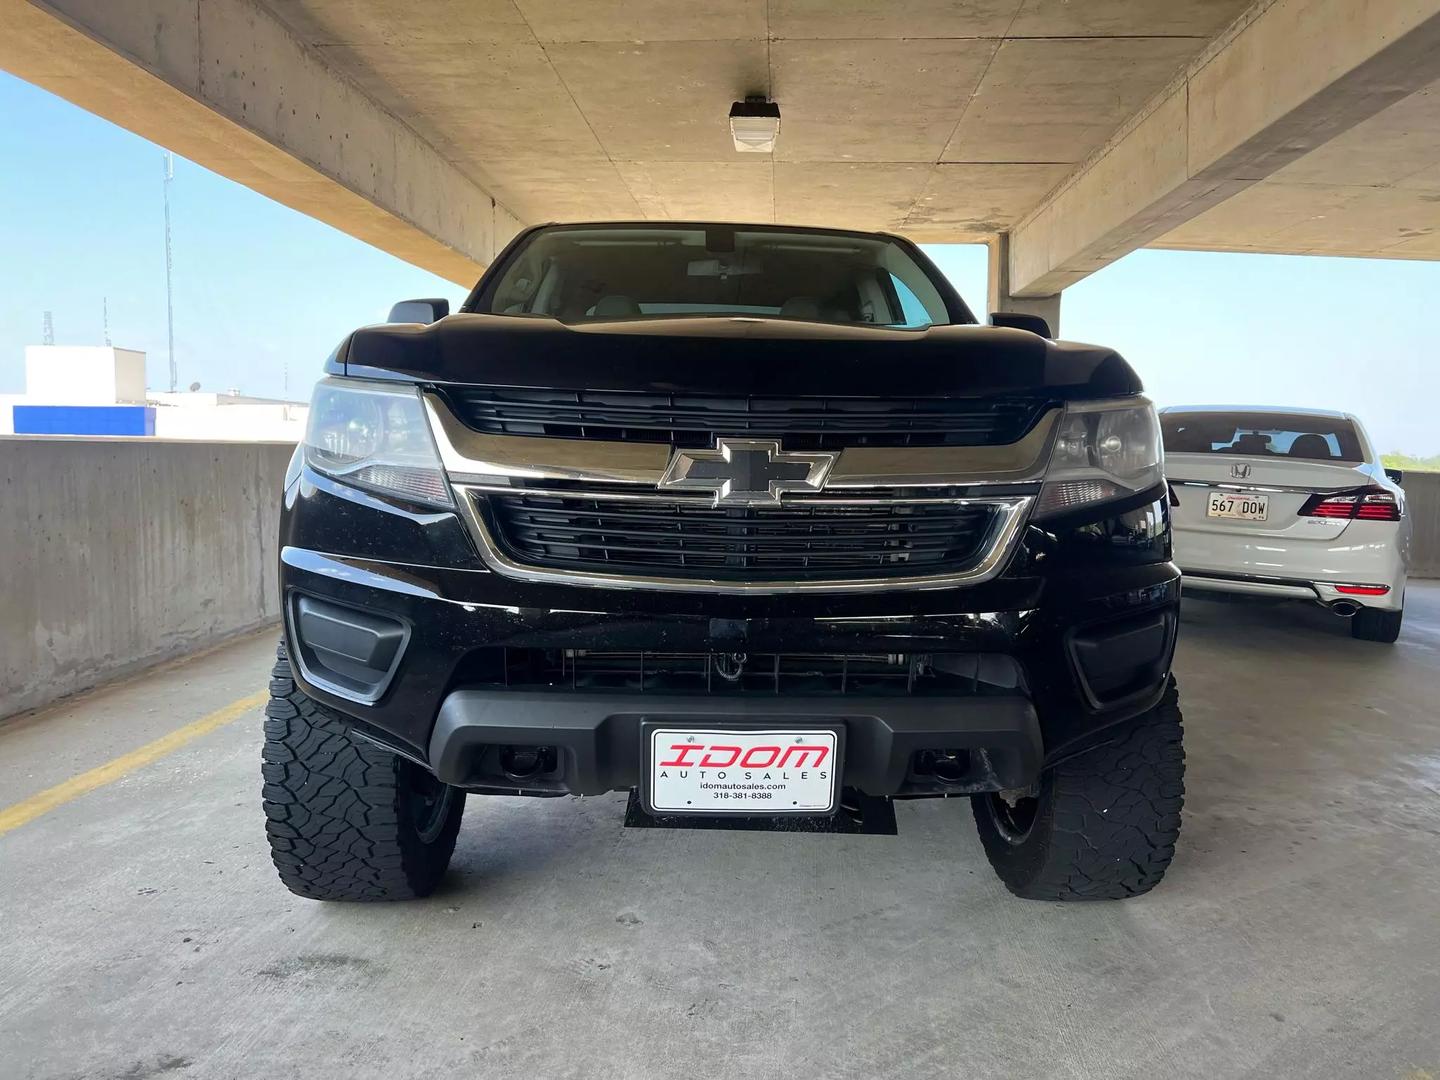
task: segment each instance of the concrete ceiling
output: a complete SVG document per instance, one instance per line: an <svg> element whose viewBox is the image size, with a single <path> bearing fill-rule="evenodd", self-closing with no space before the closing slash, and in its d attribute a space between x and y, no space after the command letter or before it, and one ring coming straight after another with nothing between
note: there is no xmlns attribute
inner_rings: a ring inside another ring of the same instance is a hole
<svg viewBox="0 0 1440 1080"><path fill-rule="evenodd" d="M743 0L262 0L271 12L337 71L435 147L441 156L526 221L613 218L706 218L816 223L897 230L922 240L980 240L1009 228L1099 146L1249 4L1240 0ZM782 106L782 132L774 157L735 153L724 120L732 100L767 93Z"/></svg>
<svg viewBox="0 0 1440 1080"><path fill-rule="evenodd" d="M522 224L549 220L718 218L890 229L924 241L992 241L998 304L1050 303L1061 290L1141 246L1440 259L1440 0L199 0L0 0L0 66L240 182L454 281L469 283ZM757 93L779 101L784 119L774 155L736 154L725 124L730 102Z"/></svg>
<svg viewBox="0 0 1440 1080"><path fill-rule="evenodd" d="M1157 240L1153 246L1188 249L1424 259L1440 259L1440 81L1386 109Z"/></svg>

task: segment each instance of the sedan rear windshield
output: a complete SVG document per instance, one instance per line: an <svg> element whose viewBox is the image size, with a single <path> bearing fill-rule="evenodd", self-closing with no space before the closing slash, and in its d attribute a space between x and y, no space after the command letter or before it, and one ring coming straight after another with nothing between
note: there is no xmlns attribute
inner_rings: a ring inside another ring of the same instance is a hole
<svg viewBox="0 0 1440 1080"><path fill-rule="evenodd" d="M1308 460L1357 462L1365 460L1353 422L1346 419L1304 414L1225 412L1165 412L1160 415L1165 453L1208 453L1264 457L1269 456Z"/></svg>
<svg viewBox="0 0 1440 1080"><path fill-rule="evenodd" d="M724 227L562 226L538 230L508 260L497 282L484 288L474 310L495 314L552 317L568 322L711 316L751 316L899 328L919 328L953 321L940 291L905 246L883 237L807 230Z"/></svg>

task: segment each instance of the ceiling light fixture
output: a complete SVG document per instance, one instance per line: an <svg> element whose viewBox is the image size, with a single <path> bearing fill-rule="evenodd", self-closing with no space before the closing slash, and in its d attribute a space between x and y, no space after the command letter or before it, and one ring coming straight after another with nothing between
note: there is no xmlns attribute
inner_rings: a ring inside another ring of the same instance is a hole
<svg viewBox="0 0 1440 1080"><path fill-rule="evenodd" d="M742 102L732 103L729 115L730 128L736 151L752 153L773 153L780 125L780 110L778 105L761 97L748 97Z"/></svg>

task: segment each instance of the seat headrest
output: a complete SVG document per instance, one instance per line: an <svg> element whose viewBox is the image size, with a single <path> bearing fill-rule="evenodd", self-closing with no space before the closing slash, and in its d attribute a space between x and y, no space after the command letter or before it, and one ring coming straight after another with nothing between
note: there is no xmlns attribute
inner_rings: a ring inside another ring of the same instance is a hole
<svg viewBox="0 0 1440 1080"><path fill-rule="evenodd" d="M594 306L593 311L595 317L619 317L638 316L642 313L638 304L632 297L616 294L605 296L598 300Z"/></svg>
<svg viewBox="0 0 1440 1080"><path fill-rule="evenodd" d="M811 297L798 296L787 299L782 305L779 311L779 317L812 320L819 320L821 312L819 300Z"/></svg>
<svg viewBox="0 0 1440 1080"><path fill-rule="evenodd" d="M1324 436L1313 433L1305 433L1297 437L1292 443L1287 452L1289 456L1309 458L1328 458L1332 456L1329 443Z"/></svg>

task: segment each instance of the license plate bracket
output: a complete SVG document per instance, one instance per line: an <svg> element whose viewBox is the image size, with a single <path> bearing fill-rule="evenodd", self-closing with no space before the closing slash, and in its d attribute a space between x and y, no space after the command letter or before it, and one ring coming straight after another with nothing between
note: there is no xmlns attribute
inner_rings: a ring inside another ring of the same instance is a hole
<svg viewBox="0 0 1440 1080"><path fill-rule="evenodd" d="M722 718L715 720L647 720L641 724L641 793L645 810L656 815L785 816L826 816L834 813L838 807L844 748L844 724L832 723L744 722Z"/></svg>

